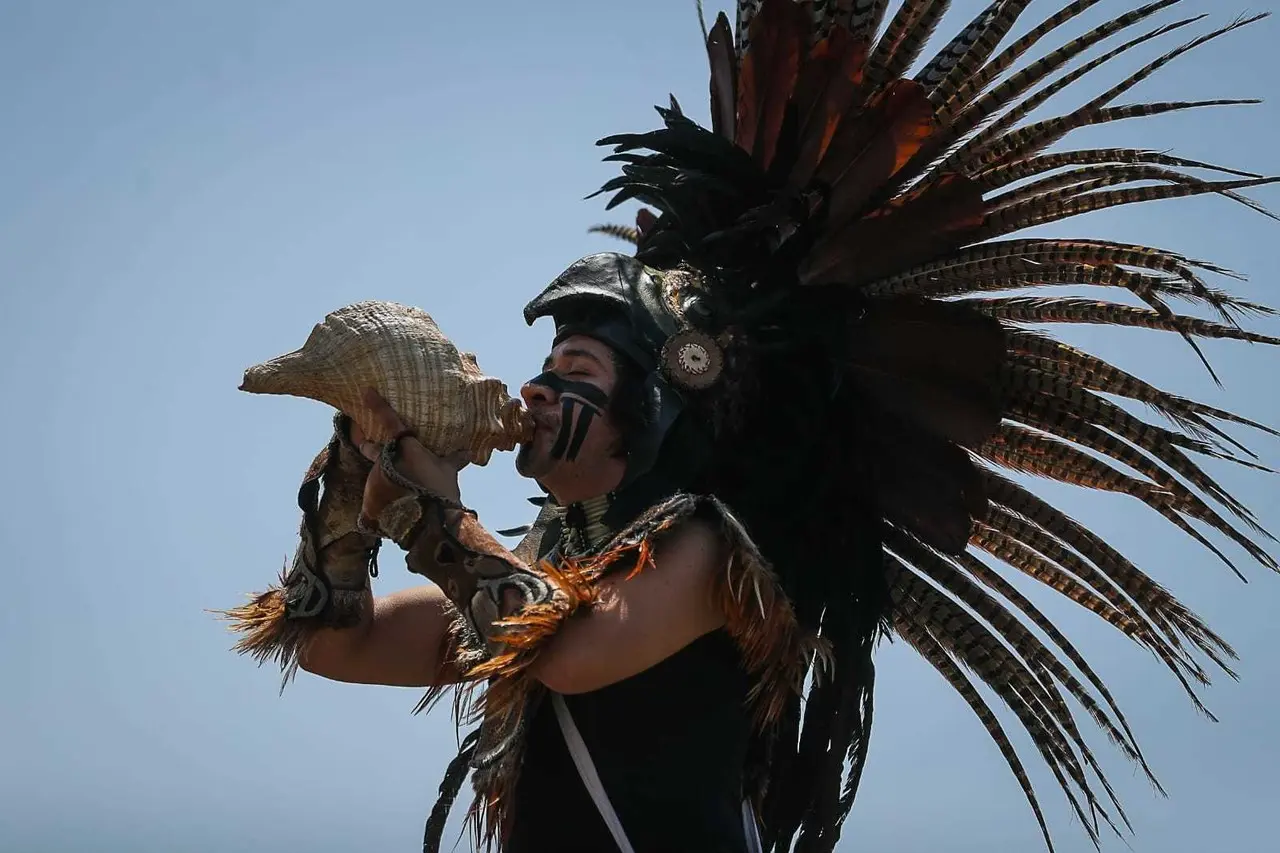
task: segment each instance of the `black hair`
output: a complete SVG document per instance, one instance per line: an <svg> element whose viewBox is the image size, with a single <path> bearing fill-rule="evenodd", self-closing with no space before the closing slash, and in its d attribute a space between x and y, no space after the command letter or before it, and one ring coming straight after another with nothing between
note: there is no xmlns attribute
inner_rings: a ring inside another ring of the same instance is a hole
<svg viewBox="0 0 1280 853"><path fill-rule="evenodd" d="M645 385L646 371L633 360L611 346L609 348L615 369L615 382L606 412L621 434L621 443L616 455L625 456L635 438L651 426L653 417L646 404Z"/></svg>

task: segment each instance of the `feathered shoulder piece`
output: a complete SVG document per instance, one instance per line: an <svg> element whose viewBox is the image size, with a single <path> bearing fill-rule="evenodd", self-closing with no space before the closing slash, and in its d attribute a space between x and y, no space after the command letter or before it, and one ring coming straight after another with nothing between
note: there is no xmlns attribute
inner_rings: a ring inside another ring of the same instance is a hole
<svg viewBox="0 0 1280 853"><path fill-rule="evenodd" d="M884 518L883 566L892 599L889 621L970 703L1009 761L1044 829L1038 801L1016 751L961 665L985 681L1014 712L1096 842L1098 823L1112 820L1093 788L1097 765L1061 695L1072 693L1124 753L1147 767L1107 689L1067 640L982 554L1063 593L1153 652L1185 686L1208 679L1197 654L1221 666L1231 655L1230 647L1151 578L1098 536L1003 473L1011 471L1133 496L1226 561L1207 534L1218 533L1273 570L1254 517L1197 465L1196 455L1256 465L1221 424L1262 425L1158 388L1036 327L1083 323L1171 331L1195 348L1203 337L1280 344L1239 326L1242 315L1273 312L1209 285L1206 276L1226 271L1170 250L1094 238L1053 239L1039 228L1080 214L1142 202L1214 193L1266 213L1240 192L1278 180L1141 149L1061 146L1078 129L1134 118L1248 101L1118 102L1131 88L1192 49L1260 18L1243 19L1181 43L1063 114L1045 117L1041 105L1116 58L1200 20L1150 21L1178 0L1158 0L1119 15L1064 44L1043 45L1099 0L1074 0L1009 40L1030 0L995 0L928 59L923 51L949 5L945 0L904 0L890 16L887 0L738 0L736 26L722 13L704 34L710 69L710 128L695 123L672 98L658 130L605 138L622 173L603 187L613 206L633 199L644 204L634 227L604 229L635 242L635 257L650 269L692 271L699 279L699 309L681 319L721 347L746 338L767 351L818 342L842 392L856 394L866 427L859 429L874 505ZM817 792L810 804L767 814L773 844L809 819L827 795ZM1058 285L1119 290L1121 299L1055 295ZM1165 423L1139 418L1126 401L1149 405ZM828 813L845 811L853 795L838 788ZM1176 302L1206 310L1209 318L1185 313Z"/></svg>

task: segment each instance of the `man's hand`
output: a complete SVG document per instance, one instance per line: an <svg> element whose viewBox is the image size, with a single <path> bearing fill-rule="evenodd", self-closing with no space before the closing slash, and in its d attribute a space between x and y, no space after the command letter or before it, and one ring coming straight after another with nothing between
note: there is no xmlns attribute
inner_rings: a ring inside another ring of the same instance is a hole
<svg viewBox="0 0 1280 853"><path fill-rule="evenodd" d="M428 450L406 430L403 421L380 395L368 388L362 394L368 431L383 436L398 436L396 453L388 454L385 447L368 439L366 432L352 428L352 441L364 456L375 461L363 493L362 526L377 530L405 551L408 570L432 580L466 620L475 650L486 646L491 653L501 646L495 639L495 622L526 605L551 604L556 592L546 579L531 571L479 524L476 513L461 505L457 480L458 470L466 464L465 452L444 459ZM394 470L387 469L393 459Z"/></svg>
<svg viewBox="0 0 1280 853"><path fill-rule="evenodd" d="M400 438L397 471L406 479L436 494L454 501L459 501L458 471L468 464L464 451L446 458L438 456L426 448L415 436ZM362 514L367 518L376 518L388 504L408 493L390 481L377 463L382 450L382 445L367 438L353 421L351 428L351 440L364 456L375 463L367 479L363 497ZM363 392L363 401L377 428L379 434L392 436L403 432L407 427L394 409L374 389L370 388Z"/></svg>

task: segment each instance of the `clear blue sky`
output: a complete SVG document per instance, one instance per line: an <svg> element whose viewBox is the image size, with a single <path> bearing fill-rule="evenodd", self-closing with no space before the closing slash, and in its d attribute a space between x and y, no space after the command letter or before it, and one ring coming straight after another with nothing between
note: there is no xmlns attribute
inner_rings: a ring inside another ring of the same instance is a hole
<svg viewBox="0 0 1280 853"><path fill-rule="evenodd" d="M305 675L279 697L277 673L231 654L225 627L203 611L233 605L272 580L295 546L297 480L330 429L325 407L300 400L249 397L236 390L243 368L297 345L326 311L365 298L417 303L512 387L536 371L550 333L523 326L519 306L580 254L619 246L584 230L603 216L600 202L581 200L612 174L593 140L611 132L650 129L668 92L704 117L706 80L692 1L511 3L0 0L0 380L5 489L0 490L0 685L0 849L16 853L414 850L455 736L444 711L411 717L418 691L330 684ZM1138 853L1273 851L1280 737L1276 730L1280 580L1246 564L1248 587L1162 520L1122 499L1090 499L1056 488L1065 508L1097 526L1217 627L1241 651L1241 684L1222 679L1206 695L1222 724L1199 719L1155 660L1089 615L1060 603L1050 607L1108 679L1172 798L1161 801L1126 765L1107 760L1137 828ZM1041 849L1037 828L1001 758L972 714L927 666L897 645L881 652L875 739L862 790L839 849L970 852ZM1122 100L1270 96L1268 104L1131 123L1077 140L1161 148L1259 171L1280 172L1280 88L1273 65L1280 21L1268 21L1188 56ZM1249 273L1239 293L1276 304L1278 224L1220 199L1165 203L1069 222L1054 231L1163 245ZM1070 336L1160 383L1280 426L1279 352L1236 344L1207 346L1227 382L1215 390L1186 347L1158 335L1080 331ZM532 489L502 456L463 477L464 495L492 528L523 523ZM1277 478L1220 465L1211 469L1273 528L1280 529ZM1091 850L1044 770L1027 756L1063 853ZM376 589L383 593L411 583L397 556L388 551ZM1188 0L1183 7L1225 23L1244 5ZM947 37L976 12L974 2L956 2L941 28ZM1094 78L1052 104L1066 110L1105 85ZM1280 442L1249 438L1266 462L1280 465ZM1027 20L1040 20L1058 2L1039 0ZM1106 0L1089 22L1130 4ZM1255 197L1280 207L1280 193L1263 189Z"/></svg>

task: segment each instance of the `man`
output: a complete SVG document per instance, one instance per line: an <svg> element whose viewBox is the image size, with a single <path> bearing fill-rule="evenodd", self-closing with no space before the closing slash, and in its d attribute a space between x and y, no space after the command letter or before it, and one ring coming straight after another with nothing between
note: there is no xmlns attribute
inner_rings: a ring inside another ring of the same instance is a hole
<svg viewBox="0 0 1280 853"><path fill-rule="evenodd" d="M709 523L695 518L678 525L654 547L651 567L630 579L614 573L600 581L589 619L584 612L566 621L544 645L526 672L552 692L566 697L613 805L635 850L746 851L742 807L748 678L725 632L726 616L714 593L727 556L724 540ZM543 377L526 384L521 392L538 428L518 456L519 472L536 479L559 506L584 509L584 518L573 531L581 554L600 544L600 501L617 492L626 472L626 436L614 415L619 372L638 369L599 339L576 333L558 340L545 363ZM446 638L457 612L438 585L416 587L372 600L365 619L353 628L319 630L299 657L303 670L341 681L427 687L457 681L460 673L445 660ZM568 755L548 702L531 719L528 749L512 805L508 850L607 850L612 841ZM592 419L574 459L557 458L552 452L558 436L573 425L562 417L562 393L544 383L552 377L572 386L588 385L611 403ZM398 473L417 486L456 503L459 499L456 468L409 437L400 440ZM368 476L361 512L372 520L409 493L375 465ZM448 583L446 571L432 563L433 552L406 541L411 570ZM387 436L405 431L397 414L371 390L366 401ZM385 448L367 440L353 425L348 439L371 461L377 462ZM501 615L508 617L530 602L512 585L502 600ZM478 549L499 549L495 542L478 531ZM514 555L502 555L515 572L525 567ZM576 815L571 827L562 820L565 813Z"/></svg>
<svg viewBox="0 0 1280 853"><path fill-rule="evenodd" d="M624 585L611 578L604 582L592 619L569 622L544 648L530 673L558 693L573 694L599 689L646 670L703 635L723 627L724 619L711 599L713 575L722 560L715 535L708 526L695 520L684 525L661 544L653 560L664 568L659 574L646 572ZM431 584L376 599L367 619L357 630L326 630L317 634L301 658L302 669L337 680L405 686L438 685L442 641L454 613L441 589ZM518 464L521 474L535 478L560 506L580 505L613 492L623 476L622 434L608 413L595 419L575 460L554 459L549 452L560 429L559 394L545 386L529 383L522 388L522 396L538 424L534 439L521 449ZM576 334L554 346L545 369L560 377L590 384L607 396L613 391L617 376L616 357L604 343ZM456 469L410 436L400 441L400 472L407 480L454 501L460 500ZM371 519L407 492L374 466L364 495L363 512ZM367 396L369 408L388 435L406 429L396 414L371 388ZM357 426L350 426L350 439L370 461L376 461L384 447L363 438ZM503 615L508 616L520 606L514 591L504 602Z"/></svg>
<svg viewBox="0 0 1280 853"><path fill-rule="evenodd" d="M757 818L769 735L821 644L800 626L778 579L734 514L706 489L711 434L705 417L673 386L663 354L685 360L702 346L696 335L681 344L668 313L631 310L654 301L665 283L676 282L632 258L606 254L577 261L526 308L526 318L553 317L558 331L542 372L520 390L537 428L516 456L519 472L536 480L549 495L536 528L513 554L461 503L457 463L429 453L372 388L364 400L385 442L372 441L339 412L332 439L305 479L298 497L304 516L294 567L277 587L232 614L246 634L239 649L336 680L429 688L424 704L454 685L463 695L483 684L479 729L467 740L427 828L427 848L434 849L464 769L471 769L478 798L471 814L478 841L499 841L505 851L599 849L741 851L758 849ZM374 599L369 582L383 538L405 550L407 567L433 584Z"/></svg>
<svg viewBox="0 0 1280 853"><path fill-rule="evenodd" d="M1048 844L1048 824L1021 758L973 675L1014 714L1093 842L1110 825L1112 792L1065 696L1075 699L1124 755L1156 779L1105 684L1067 638L986 556L1069 597L1156 655L1186 688L1232 656L1229 646L1164 588L1099 536L1000 470L1129 495L1217 552L1193 521L1227 538L1271 569L1278 564L1235 524L1259 530L1251 514L1193 462L1193 454L1244 461L1222 423L1260 425L1151 385L1039 327L1075 321L1280 345L1231 323L1175 313L1170 303L1207 304L1224 317L1258 308L1204 282L1217 268L1168 250L1101 239L1009 236L1091 210L1212 192L1232 198L1270 178L1208 180L1179 170L1215 168L1144 149L1045 150L1077 127L1204 105L1183 102L1110 106L1128 89L1182 53L1249 22L1237 22L1171 51L1070 114L1018 126L1018 122L1082 72L1062 68L1091 47L1170 6L1158 1L1119 16L1002 79L1027 50L1094 4L1074 1L996 54L1028 3L996 0L907 80L947 3L904 2L890 21L880 0L740 0L736 29L722 14L708 34L711 128L699 127L673 100L658 131L606 138L623 173L601 189L645 204L633 228L607 228L635 242L635 255L593 255L572 265L524 309L527 323L550 316L558 330L548 369L523 390L540 426L519 465L551 492L532 532L513 555L461 505L453 470L405 439L374 447L340 429L302 487L303 545L275 605L241 612L242 648L341 679L458 687L460 721L481 719L447 773L426 839L431 850L464 775L472 770L478 823L507 849L744 850L758 824L764 850L833 851L861 780L873 715L874 643L890 632L921 654L972 708L1015 775ZM370 557L384 537L437 586L366 605ZM1118 288L1147 306L1001 292L1075 284ZM1190 23L1182 20L1132 39L1084 67L1086 71ZM1151 424L1114 399L1152 406L1170 421ZM372 397L387 436L403 427Z"/></svg>

